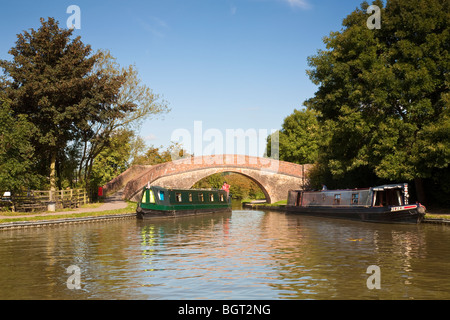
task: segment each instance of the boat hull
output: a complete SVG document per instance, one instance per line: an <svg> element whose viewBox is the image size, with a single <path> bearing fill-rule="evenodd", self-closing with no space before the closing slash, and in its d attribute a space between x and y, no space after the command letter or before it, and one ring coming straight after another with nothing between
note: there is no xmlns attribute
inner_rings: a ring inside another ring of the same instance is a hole
<svg viewBox="0 0 450 320"><path fill-rule="evenodd" d="M419 206L413 206L408 209L401 209L386 207L362 207L358 208L346 207L289 207L285 208L288 213L309 215L314 216L327 217L345 219L358 220L366 222L391 223L400 223L417 224L422 222L425 215L425 210Z"/></svg>
<svg viewBox="0 0 450 320"><path fill-rule="evenodd" d="M179 210L173 209L163 210L151 209L137 208L137 218L142 220L164 218L172 218L190 216L204 215L208 214L233 212L232 211L231 207L223 207L219 208L203 208L205 209L200 208Z"/></svg>

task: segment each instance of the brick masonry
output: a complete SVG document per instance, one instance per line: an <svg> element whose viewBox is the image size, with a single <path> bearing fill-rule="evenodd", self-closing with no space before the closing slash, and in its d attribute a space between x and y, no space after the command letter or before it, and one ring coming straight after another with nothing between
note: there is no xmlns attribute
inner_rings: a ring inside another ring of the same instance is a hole
<svg viewBox="0 0 450 320"><path fill-rule="evenodd" d="M138 201L141 190L146 184L157 185L162 187L187 189L192 187L196 182L215 173L224 172L232 172L242 174L256 182L259 185L266 196L268 203L273 203L287 198L288 191L294 189L301 189L307 182L306 174L311 169L311 165L300 165L271 159L237 155L217 155L211 156L191 157L161 164L153 166L139 166L139 167L124 173L125 177L120 178L120 176L104 187L107 190L120 189L121 186L125 185L124 194L124 198L130 200Z"/></svg>

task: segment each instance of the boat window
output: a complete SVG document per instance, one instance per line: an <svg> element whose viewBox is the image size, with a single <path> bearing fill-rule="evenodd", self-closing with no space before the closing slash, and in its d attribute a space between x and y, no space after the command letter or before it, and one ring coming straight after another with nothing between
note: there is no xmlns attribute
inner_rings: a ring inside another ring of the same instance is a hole
<svg viewBox="0 0 450 320"><path fill-rule="evenodd" d="M143 203L147 203L147 190L144 190L142 200L141 202Z"/></svg>
<svg viewBox="0 0 450 320"><path fill-rule="evenodd" d="M214 194L209 194L210 201L213 202L214 202Z"/></svg>
<svg viewBox="0 0 450 320"><path fill-rule="evenodd" d="M334 197L334 203L332 204L336 205L340 205L341 195L339 194L335 194Z"/></svg>
<svg viewBox="0 0 450 320"><path fill-rule="evenodd" d="M353 195L352 193L352 202L350 203L355 204L357 205L359 202L359 195L358 193L354 193Z"/></svg>
<svg viewBox="0 0 450 320"><path fill-rule="evenodd" d="M182 202L182 197L181 193L176 193L176 201L178 202Z"/></svg>
<svg viewBox="0 0 450 320"><path fill-rule="evenodd" d="M189 193L189 202L192 202L193 200L192 193Z"/></svg>
<svg viewBox="0 0 450 320"><path fill-rule="evenodd" d="M201 193L198 195L199 199L200 202L204 202L204 197L203 193Z"/></svg>
<svg viewBox="0 0 450 320"><path fill-rule="evenodd" d="M150 190L150 203L155 203L155 198L153 190Z"/></svg>
<svg viewBox="0 0 450 320"><path fill-rule="evenodd" d="M386 190L382 191L379 191L375 192L374 199L373 204L374 202L374 206L397 206L402 204L402 201L401 196L398 190Z"/></svg>
<svg viewBox="0 0 450 320"><path fill-rule="evenodd" d="M164 201L164 191L159 191L159 199L162 201Z"/></svg>
<svg viewBox="0 0 450 320"><path fill-rule="evenodd" d="M223 202L224 202L224 195L222 194L220 194L220 201Z"/></svg>

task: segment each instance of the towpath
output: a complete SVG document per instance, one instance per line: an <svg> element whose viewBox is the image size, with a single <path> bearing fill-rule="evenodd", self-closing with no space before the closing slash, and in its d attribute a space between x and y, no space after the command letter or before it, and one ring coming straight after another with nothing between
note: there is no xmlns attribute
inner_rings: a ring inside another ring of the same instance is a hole
<svg viewBox="0 0 450 320"><path fill-rule="evenodd" d="M59 216L75 214L79 213L100 212L106 211L123 209L127 207L127 202L122 199L123 193L123 189L118 191L113 195L105 199L105 201L100 207L94 208L81 208L69 211L51 212L37 214L14 216L4 216L0 214L0 219L8 219L27 218L39 216L39 217L50 216L54 216L58 215Z"/></svg>

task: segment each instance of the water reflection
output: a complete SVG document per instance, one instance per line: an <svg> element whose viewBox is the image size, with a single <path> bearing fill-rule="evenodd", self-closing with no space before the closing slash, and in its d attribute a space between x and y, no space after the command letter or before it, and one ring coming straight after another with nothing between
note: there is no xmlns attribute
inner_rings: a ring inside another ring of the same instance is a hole
<svg viewBox="0 0 450 320"><path fill-rule="evenodd" d="M391 225L288 215L284 213L236 210L232 213L146 222L131 220L24 230L4 231L0 233L0 299L450 299L450 249L445 245L450 239L450 228L443 226L421 225ZM81 290L69 290L66 285L67 277L66 268L75 264L81 268ZM366 285L367 268L372 265L380 266L381 273L381 290L369 290Z"/></svg>

